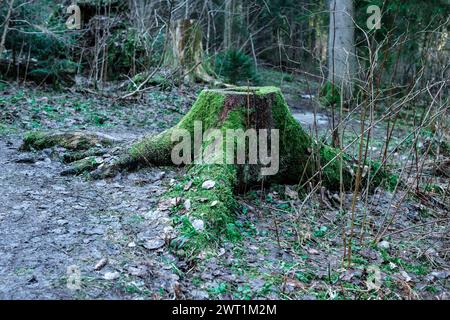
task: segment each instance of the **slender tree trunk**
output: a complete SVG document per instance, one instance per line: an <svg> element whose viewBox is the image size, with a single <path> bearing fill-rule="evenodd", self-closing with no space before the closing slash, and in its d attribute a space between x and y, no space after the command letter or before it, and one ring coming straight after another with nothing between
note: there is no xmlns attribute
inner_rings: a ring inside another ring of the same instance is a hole
<svg viewBox="0 0 450 320"><path fill-rule="evenodd" d="M344 92L346 96L350 96L353 82L356 75L356 61L354 39L354 24L352 19L354 12L353 0L330 0L330 17L329 34L328 55L329 81L338 87L344 86Z"/></svg>
<svg viewBox="0 0 450 320"><path fill-rule="evenodd" d="M8 32L9 24L11 15L13 10L14 0L10 0L9 5L8 11L4 22L4 27L2 35L0 42L0 57L1 59L4 50L7 32Z"/></svg>
<svg viewBox="0 0 450 320"><path fill-rule="evenodd" d="M224 19L224 27L223 44L224 50L229 50L231 47L232 24L233 18L233 0L225 0Z"/></svg>

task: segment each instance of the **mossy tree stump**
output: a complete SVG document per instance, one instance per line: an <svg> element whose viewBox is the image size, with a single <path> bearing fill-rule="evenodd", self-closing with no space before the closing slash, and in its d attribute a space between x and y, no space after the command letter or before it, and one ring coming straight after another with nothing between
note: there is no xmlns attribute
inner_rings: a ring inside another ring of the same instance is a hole
<svg viewBox="0 0 450 320"><path fill-rule="evenodd" d="M330 189L339 189L342 175L343 186L348 190L353 184L354 161L347 155L338 150L314 141L302 128L300 124L293 118L280 90L274 87L239 88L203 90L189 112L183 117L177 125L156 135L146 137L122 151L120 156L111 160L92 164L92 158L87 157L88 164L83 167L78 159L77 165L88 170L97 167L91 174L98 178L112 176L124 169L135 169L140 166L151 165L172 165L172 151L181 141L172 138L180 131L187 133L194 139L196 121L201 121L203 134L209 129L220 129L224 134L228 130L267 129L271 131L277 128L279 140L279 171L274 175L262 176L260 172L263 165L259 162L255 164L224 164L196 162L187 165L186 173L172 189L169 197L189 200L189 218L185 217L180 220L179 226L196 241L190 241L192 252L196 252L204 244L224 234L229 236L238 234L234 226L233 214L236 207L235 193L249 189L251 185L274 182L281 183L303 183L308 182L319 183ZM192 219L203 220L205 228L201 231L192 227ZM204 152L213 141L205 139L200 149ZM205 181L214 181L213 185L204 186ZM43 146L42 136L36 142ZM33 142L28 137L27 144L33 146ZM226 146L227 140L223 139L222 143ZM191 152L195 154L193 142ZM225 153L231 150L224 148Z"/></svg>
<svg viewBox="0 0 450 320"><path fill-rule="evenodd" d="M332 160L339 160L339 150L314 142L293 117L279 89L274 87L238 87L240 88L203 90L189 112L180 121L177 125L155 136L146 137L132 146L126 156L119 161L116 167L111 167L95 173L101 175L111 175L124 166L133 167L145 163L157 165L172 165L171 153L173 149L179 142L172 139L175 130L185 130L194 138L195 121L201 122L203 132L212 129L219 129L225 133L228 130L268 129L267 130L277 129L279 137L279 172L272 176L262 177L258 175L261 164L253 165L233 165L233 170L236 170L236 187L241 188L243 184L249 184L258 182L264 179L269 182L297 183L307 181L314 177L320 178L323 185L331 189L338 189L340 181L340 162ZM350 187L352 180L352 166L349 162L351 158L344 154L343 180L344 186ZM198 170L199 165L190 165L189 170Z"/></svg>

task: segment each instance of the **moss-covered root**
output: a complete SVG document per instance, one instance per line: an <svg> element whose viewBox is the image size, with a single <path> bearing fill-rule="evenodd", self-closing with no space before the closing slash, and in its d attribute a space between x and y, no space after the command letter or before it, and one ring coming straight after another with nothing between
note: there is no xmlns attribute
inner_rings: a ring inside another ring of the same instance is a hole
<svg viewBox="0 0 450 320"><path fill-rule="evenodd" d="M88 156L88 157L72 162L70 168L66 169L61 172L61 175L75 175L80 174L93 170L99 166L104 161L102 157Z"/></svg>
<svg viewBox="0 0 450 320"><path fill-rule="evenodd" d="M181 182L175 185L169 194L170 197L178 199L176 210L184 214L176 216L176 221L179 232L179 237L172 242L173 246L178 250L182 250L187 257L194 257L201 251L218 243L220 239L225 238L233 240L240 236L234 223L234 216L237 205L234 194L237 178L237 174L235 166L229 165L195 165L188 172Z"/></svg>
<svg viewBox="0 0 450 320"><path fill-rule="evenodd" d="M129 148L125 148L117 157L109 159L99 165L95 170L91 172L91 178L98 179L111 177L124 170L130 170L135 169L140 166L155 165L173 165L171 158L171 154L173 143L171 140L172 128L155 135L151 135L146 137L134 144Z"/></svg>
<svg viewBox="0 0 450 320"><path fill-rule="evenodd" d="M76 131L72 132L63 132L49 133L38 131L27 132L24 137L22 145L20 149L24 151L39 150L56 146L60 146L72 151L81 151L101 147L107 147L111 146L119 141L109 136L100 133Z"/></svg>

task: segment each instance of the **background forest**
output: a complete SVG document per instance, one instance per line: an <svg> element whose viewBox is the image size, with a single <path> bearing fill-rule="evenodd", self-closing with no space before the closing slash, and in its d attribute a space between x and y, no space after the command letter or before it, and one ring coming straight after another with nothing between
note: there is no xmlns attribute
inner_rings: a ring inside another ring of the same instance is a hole
<svg viewBox="0 0 450 320"><path fill-rule="evenodd" d="M0 0L0 165L0 203L5 204L0 219L0 298L105 298L184 299L449 299L450 122L449 117L450 42L449 33L450 3L446 0L95 0L64 1L34 0ZM318 178L291 177L298 180L248 186L232 195L232 210L224 204L228 189L211 199L200 178L185 168L154 166L95 180L91 173L115 157L121 147L132 145L146 134L157 134L179 123L189 111L203 89L272 86L280 88L291 114L318 148L307 149L316 165ZM108 135L120 147L112 148L97 136L92 148L72 151L69 143L48 142L49 133L75 131ZM349 156L334 157L329 163L340 172L334 185L328 184L323 150L337 150ZM75 265L81 274L80 287L70 290L68 267ZM355 164L348 174L353 182L347 188L344 161Z"/></svg>

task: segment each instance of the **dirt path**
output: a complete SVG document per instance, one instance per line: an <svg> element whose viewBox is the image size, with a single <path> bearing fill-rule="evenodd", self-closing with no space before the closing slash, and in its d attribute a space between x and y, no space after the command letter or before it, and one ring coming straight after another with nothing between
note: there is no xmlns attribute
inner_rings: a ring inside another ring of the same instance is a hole
<svg viewBox="0 0 450 320"><path fill-rule="evenodd" d="M88 181L80 177L63 177L58 175L65 165L53 158L50 149L39 153L19 153L17 149L20 143L19 137L0 138L0 299L137 298L150 295L154 298L170 297L179 277L174 272L179 261L169 253L162 239L166 228L170 228L168 217L151 210L173 174L155 168L126 176L120 176L111 181ZM72 291L67 285L68 276L75 281L79 269L81 289ZM94 267L100 259L108 259L107 265L99 271L94 271Z"/></svg>

